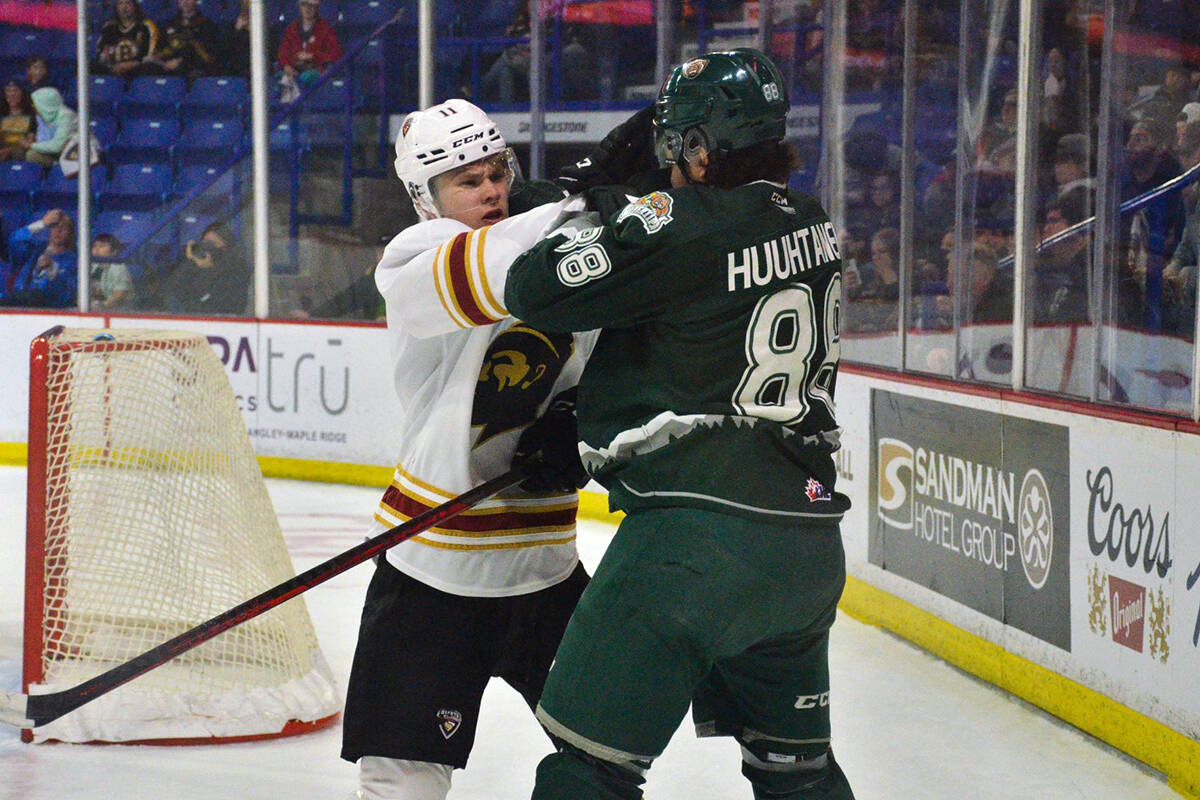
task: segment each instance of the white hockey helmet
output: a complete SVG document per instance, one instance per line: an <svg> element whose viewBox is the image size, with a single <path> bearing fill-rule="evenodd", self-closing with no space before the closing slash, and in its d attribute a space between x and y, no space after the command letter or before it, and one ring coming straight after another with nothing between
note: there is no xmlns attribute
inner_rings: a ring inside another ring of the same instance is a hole
<svg viewBox="0 0 1200 800"><path fill-rule="evenodd" d="M418 213L427 220L441 216L432 186L432 179L438 175L482 159L505 153L515 171L516 161L494 122L479 108L464 99L451 99L427 109L410 113L403 120L395 145L396 153L395 170L409 194Z"/></svg>

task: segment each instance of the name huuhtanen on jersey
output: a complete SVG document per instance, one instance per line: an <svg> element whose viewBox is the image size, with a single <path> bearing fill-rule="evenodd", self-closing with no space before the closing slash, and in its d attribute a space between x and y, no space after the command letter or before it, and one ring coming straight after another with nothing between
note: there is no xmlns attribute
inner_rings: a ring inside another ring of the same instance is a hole
<svg viewBox="0 0 1200 800"><path fill-rule="evenodd" d="M838 259L839 255L835 231L831 222L824 221L727 254L728 272L728 291L732 292L766 285L774 281L789 281L802 273Z"/></svg>

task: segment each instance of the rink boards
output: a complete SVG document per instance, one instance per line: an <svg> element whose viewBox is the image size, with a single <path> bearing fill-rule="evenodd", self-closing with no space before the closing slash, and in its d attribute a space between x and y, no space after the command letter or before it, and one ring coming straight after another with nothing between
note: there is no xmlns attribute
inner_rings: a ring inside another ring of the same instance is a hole
<svg viewBox="0 0 1200 800"><path fill-rule="evenodd" d="M1169 776L1176 789L1200 797L1200 696L1193 677L1200 673L1200 518L1193 510L1200 499L1200 438L1193 423L1092 407L942 381L906 378L844 365L837 390L839 420L844 428L838 487L854 501L843 527L850 578L842 610L893 631L1097 736ZM0 461L25 461L29 340L54 324L191 330L205 334L225 365L265 474L383 486L390 477L394 441L390 429L391 368L385 331L378 325L1 313L0 362L7 390L0 394ZM582 505L584 513L605 514L604 498L593 494Z"/></svg>

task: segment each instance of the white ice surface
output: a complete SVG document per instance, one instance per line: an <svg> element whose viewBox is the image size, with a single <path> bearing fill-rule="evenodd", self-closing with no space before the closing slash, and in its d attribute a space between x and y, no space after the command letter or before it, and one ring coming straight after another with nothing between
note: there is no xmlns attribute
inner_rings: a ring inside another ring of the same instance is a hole
<svg viewBox="0 0 1200 800"><path fill-rule="evenodd" d="M1178 797L1158 775L1081 733L888 634L841 617L833 629L831 650L834 748L860 800L1160 800ZM339 760L340 727L275 742L189 747L30 745L20 742L17 730L0 725L0 800L343 800L355 786L355 767ZM535 765L550 746L517 694L495 680L486 694L474 753L466 771L456 771L450 800L504 800L529 797ZM304 570L362 540L379 493L372 489L285 481L268 482L297 571ZM646 788L647 800L750 800L751 792L739 773L738 748L729 740L696 740L688 719L652 770ZM24 469L0 466L0 691L19 691L24 547ZM343 689L352 655L360 605L372 568L364 564L307 593L307 600L323 649ZM608 525L585 521L579 543L586 565L593 569L612 535Z"/></svg>

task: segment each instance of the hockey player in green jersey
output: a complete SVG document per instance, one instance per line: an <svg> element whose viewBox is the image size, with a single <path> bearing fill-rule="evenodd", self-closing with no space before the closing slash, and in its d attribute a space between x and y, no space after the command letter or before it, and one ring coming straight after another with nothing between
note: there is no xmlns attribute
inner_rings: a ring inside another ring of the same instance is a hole
<svg viewBox="0 0 1200 800"><path fill-rule="evenodd" d="M608 488L611 506L627 513L570 622L536 713L559 747L538 765L535 800L639 799L644 776L692 705L697 734L737 737L755 798L845 800L854 796L830 749L828 635L846 578L839 523L849 501L834 489L838 429L834 413L842 281L836 234L818 201L786 190L791 161L783 140L788 101L780 73L764 54L744 49L706 55L675 68L657 99L654 122L659 161L671 167L671 187L619 205L598 226L551 236L512 264L503 297L510 313L546 331L603 329L578 387L580 453L589 473ZM592 189L589 199L601 207L614 193Z"/></svg>

